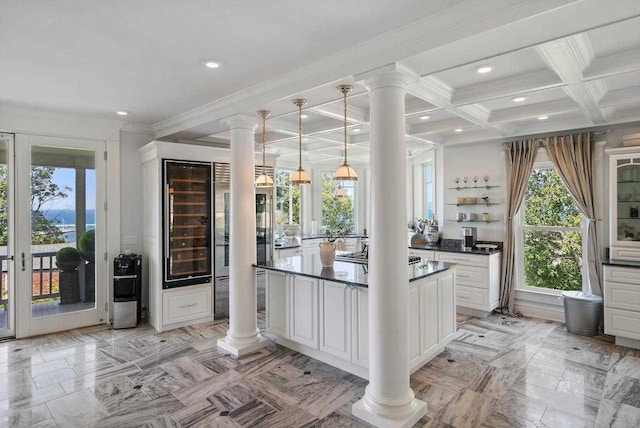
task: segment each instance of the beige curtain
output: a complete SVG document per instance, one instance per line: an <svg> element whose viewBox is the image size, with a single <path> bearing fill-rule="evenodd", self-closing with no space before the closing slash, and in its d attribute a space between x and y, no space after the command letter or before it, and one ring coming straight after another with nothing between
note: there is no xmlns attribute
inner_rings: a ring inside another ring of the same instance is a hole
<svg viewBox="0 0 640 428"><path fill-rule="evenodd" d="M590 292L601 295L600 277L601 271L595 206L593 160L593 146L589 133L574 134L565 136L550 137L543 143L555 167L583 215L588 219L587 246L588 283L590 287Z"/></svg>
<svg viewBox="0 0 640 428"><path fill-rule="evenodd" d="M522 203L528 182L535 160L538 147L538 140L532 139L512 142L504 144L506 167L506 213L505 236L503 247L500 295L500 310L514 315L515 281L515 233L513 220Z"/></svg>

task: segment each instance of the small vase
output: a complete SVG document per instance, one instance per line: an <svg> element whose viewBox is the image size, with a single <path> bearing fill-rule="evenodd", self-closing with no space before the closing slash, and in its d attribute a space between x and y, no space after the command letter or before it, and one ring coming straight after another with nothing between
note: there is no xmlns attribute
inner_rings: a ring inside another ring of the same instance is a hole
<svg viewBox="0 0 640 428"><path fill-rule="evenodd" d="M332 242L322 242L319 244L320 252L320 256L323 268L332 268L334 264L335 258L336 245Z"/></svg>
<svg viewBox="0 0 640 428"><path fill-rule="evenodd" d="M429 244L435 244L439 241L440 235L439 231L438 226L429 226L426 233L426 237Z"/></svg>

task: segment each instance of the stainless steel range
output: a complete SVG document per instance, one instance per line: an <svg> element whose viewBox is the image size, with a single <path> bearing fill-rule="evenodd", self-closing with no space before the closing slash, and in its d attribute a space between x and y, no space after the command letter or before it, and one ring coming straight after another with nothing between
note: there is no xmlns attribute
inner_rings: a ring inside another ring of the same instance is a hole
<svg viewBox="0 0 640 428"><path fill-rule="evenodd" d="M338 254L335 256L335 260L339 261L363 264L368 264L368 246L369 245L365 244L362 251L350 253ZM408 261L409 265L418 263L421 261L421 257L417 256L409 256Z"/></svg>

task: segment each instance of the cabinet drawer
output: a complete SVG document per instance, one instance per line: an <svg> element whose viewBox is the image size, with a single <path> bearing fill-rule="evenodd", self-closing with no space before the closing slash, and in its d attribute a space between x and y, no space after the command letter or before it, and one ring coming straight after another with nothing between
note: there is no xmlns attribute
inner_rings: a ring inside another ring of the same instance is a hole
<svg viewBox="0 0 640 428"><path fill-rule="evenodd" d="M604 265L604 277L605 281L612 281L620 283L634 284L640 286L640 268L631 268L615 266L608 266Z"/></svg>
<svg viewBox="0 0 640 428"><path fill-rule="evenodd" d="M324 240L322 239L304 239L306 240L302 240L302 245L303 249L319 249L319 244Z"/></svg>
<svg viewBox="0 0 640 428"><path fill-rule="evenodd" d="M488 268L484 268L464 266L458 266L456 269L456 283L460 285L464 285L478 288L489 289L489 272Z"/></svg>
<svg viewBox="0 0 640 428"><path fill-rule="evenodd" d="M460 306L473 308L485 310L488 306L488 291L476 288L459 285L456 285L456 304Z"/></svg>
<svg viewBox="0 0 640 428"><path fill-rule="evenodd" d="M640 248L636 247L616 247L612 246L610 249L610 258L616 260L621 260L634 261L640 259Z"/></svg>
<svg viewBox="0 0 640 428"><path fill-rule="evenodd" d="M436 260L435 257L435 253L434 251L426 250L413 249L409 249L409 255L413 256L417 256L428 260Z"/></svg>
<svg viewBox="0 0 640 428"><path fill-rule="evenodd" d="M625 310L605 308L604 313L604 320L605 334L613 335L636 340L640 340L640 313Z"/></svg>
<svg viewBox="0 0 640 428"><path fill-rule="evenodd" d="M605 281L604 286L604 303L606 307L636 311L640 312L640 284L628 284L609 281Z"/></svg>
<svg viewBox="0 0 640 428"><path fill-rule="evenodd" d="M212 291L211 286L207 285L199 288L177 290L173 291L167 291L163 293L163 324L168 325L212 316Z"/></svg>
<svg viewBox="0 0 640 428"><path fill-rule="evenodd" d="M481 255L475 255L456 253L437 252L436 255L438 261L453 263L456 263L461 265L481 267L488 267L489 263L489 257Z"/></svg>

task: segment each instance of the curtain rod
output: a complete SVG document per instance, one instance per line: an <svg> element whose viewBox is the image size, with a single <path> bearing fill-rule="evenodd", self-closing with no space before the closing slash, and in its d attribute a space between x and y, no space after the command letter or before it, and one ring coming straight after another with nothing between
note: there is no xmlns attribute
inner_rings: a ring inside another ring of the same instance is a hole
<svg viewBox="0 0 640 428"><path fill-rule="evenodd" d="M579 134L583 133L590 132L592 138L596 135L601 135L610 133L613 129L608 128L594 131L587 131L589 130L581 131L576 130L574 131L568 131L555 133L551 133L543 134L544 136L537 137L531 136L523 136L514 138L509 141L505 141L498 143L498 146L503 148L505 144L506 144L512 141L518 141L532 139L537 141L540 147L542 146L544 141L549 137L553 137L564 136L574 134Z"/></svg>

